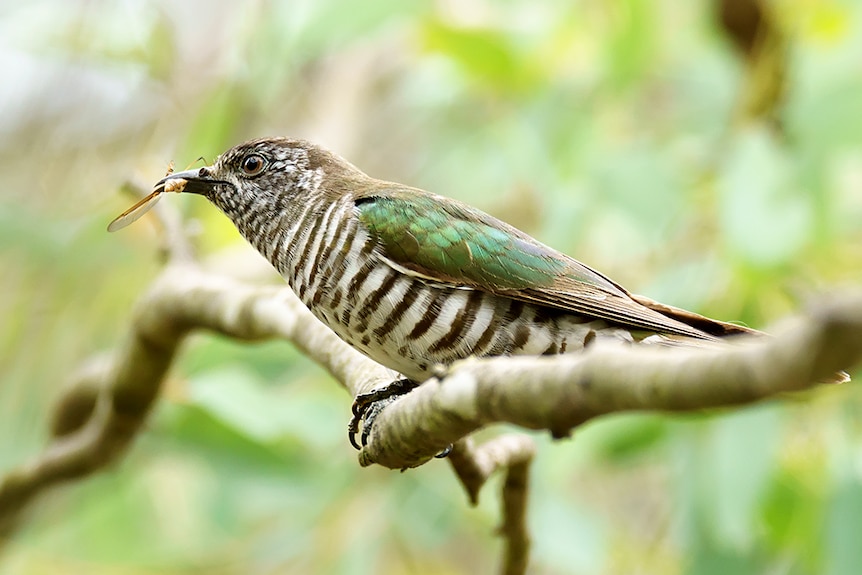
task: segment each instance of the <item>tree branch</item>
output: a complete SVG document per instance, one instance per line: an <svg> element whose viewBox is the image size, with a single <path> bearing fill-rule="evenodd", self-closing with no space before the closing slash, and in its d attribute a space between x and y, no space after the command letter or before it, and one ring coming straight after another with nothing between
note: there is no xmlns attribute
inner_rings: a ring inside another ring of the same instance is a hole
<svg viewBox="0 0 862 575"><path fill-rule="evenodd" d="M7 474L0 482L0 539L14 529L20 513L34 497L60 482L83 477L108 465L123 454L140 429L160 391L161 384L182 341L193 329L203 328L242 340L280 338L291 342L330 371L353 395L396 378L395 374L356 352L316 320L287 287L250 286L220 275L212 274L179 257L180 261L169 265L137 305L129 335L118 353L92 362L81 370L57 403L52 418L52 443L35 460Z"/></svg>
<svg viewBox="0 0 862 575"><path fill-rule="evenodd" d="M455 364L444 379L432 379L380 412L368 445L360 454L361 465L378 464L395 469L420 465L447 445L491 423L506 422L530 429L547 429L556 437L565 437L571 429L596 416L615 412L637 410L690 411L749 403L783 393L808 388L833 377L836 372L862 359L862 291L837 296L811 307L806 314L789 323L775 338L740 339L738 344L709 350L651 347L596 346L581 354L550 357L508 357L468 360Z"/></svg>

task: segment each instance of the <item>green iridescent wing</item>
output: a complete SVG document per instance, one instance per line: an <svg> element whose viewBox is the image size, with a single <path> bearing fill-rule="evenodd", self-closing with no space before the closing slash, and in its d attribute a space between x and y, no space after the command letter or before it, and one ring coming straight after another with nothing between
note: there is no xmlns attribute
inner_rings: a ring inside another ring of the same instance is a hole
<svg viewBox="0 0 862 575"><path fill-rule="evenodd" d="M601 274L504 223L465 204L412 188L391 187L374 189L355 198L360 220L381 245L384 257L412 274L440 284L473 288L589 317L601 318L623 326L704 339L745 329L665 306L661 312L636 301L627 291ZM699 318L700 324L689 325L688 319Z"/></svg>
<svg viewBox="0 0 862 575"><path fill-rule="evenodd" d="M379 189L374 197L357 200L361 220L385 247L387 257L413 270L444 282L496 289L524 289L530 287L550 287L561 274L567 273L567 263L559 254L507 225L463 204L415 190L403 195L380 195ZM585 267L578 280L599 286L612 291L618 289L608 280Z"/></svg>

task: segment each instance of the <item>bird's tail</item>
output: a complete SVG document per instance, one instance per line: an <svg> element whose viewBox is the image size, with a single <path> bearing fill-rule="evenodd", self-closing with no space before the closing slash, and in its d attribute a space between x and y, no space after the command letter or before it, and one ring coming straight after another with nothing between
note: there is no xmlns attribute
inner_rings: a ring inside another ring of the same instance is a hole
<svg viewBox="0 0 862 575"><path fill-rule="evenodd" d="M658 302L644 296L633 294L630 296L640 304L661 314L691 326L716 337L723 337L746 334L751 335L765 335L763 332L737 324L715 320L693 312Z"/></svg>
<svg viewBox="0 0 862 575"><path fill-rule="evenodd" d="M632 298L639 303L666 316L691 326L711 335L721 338L742 335L766 336L766 333L744 326L712 319L683 309L661 303L640 295L632 294ZM673 336L658 335L645 339L642 343L658 343L662 345L677 347L683 347L713 345L721 343ZM828 378L824 379L822 383L838 384L849 382L851 378L845 371L841 371Z"/></svg>

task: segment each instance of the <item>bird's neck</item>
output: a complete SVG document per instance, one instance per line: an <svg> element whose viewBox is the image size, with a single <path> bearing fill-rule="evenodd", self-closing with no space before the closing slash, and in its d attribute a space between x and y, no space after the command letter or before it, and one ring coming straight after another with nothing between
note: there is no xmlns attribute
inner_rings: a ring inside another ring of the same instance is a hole
<svg viewBox="0 0 862 575"><path fill-rule="evenodd" d="M346 199L338 202L307 201L292 213L287 210L272 213L260 223L259 230L237 226L246 240L264 256L298 294L303 285L306 289L320 283L312 270L324 267L328 260L337 256L333 249L342 250L349 240L357 239L358 222L352 212L354 204Z"/></svg>

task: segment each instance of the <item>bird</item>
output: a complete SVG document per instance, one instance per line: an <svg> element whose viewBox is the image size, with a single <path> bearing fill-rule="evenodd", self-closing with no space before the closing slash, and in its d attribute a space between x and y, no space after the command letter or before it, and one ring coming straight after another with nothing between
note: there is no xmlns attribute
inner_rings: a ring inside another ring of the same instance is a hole
<svg viewBox="0 0 862 575"><path fill-rule="evenodd" d="M210 166L170 173L156 184L156 191L178 191L204 196L231 220L242 236L271 263L314 316L356 350L403 376L388 387L356 397L350 428L351 444L361 418L368 415L370 406L411 390L445 367L462 358L516 355L553 355L578 352L600 341L671 346L710 346L728 337L761 333L734 323L720 321L633 294L603 274L494 217L460 201L409 186L373 178L333 152L306 140L277 137L247 141L224 152ZM362 445L367 443L370 426L367 417L363 426Z"/></svg>

